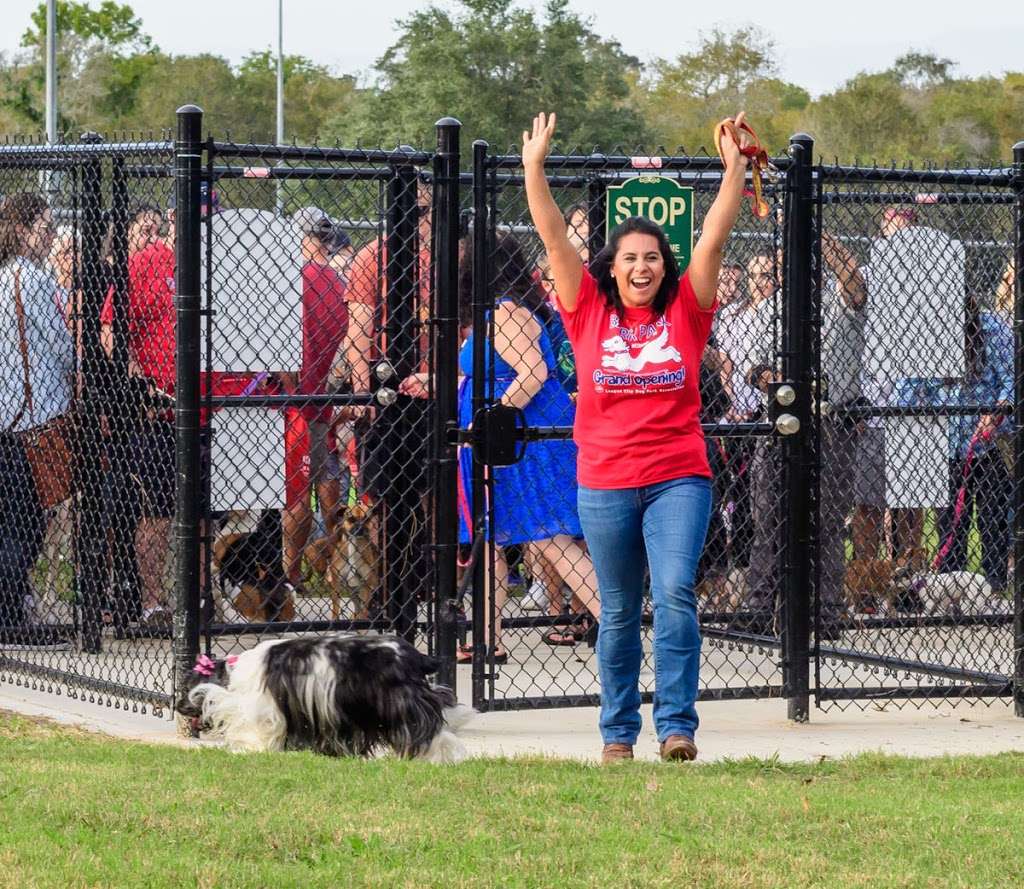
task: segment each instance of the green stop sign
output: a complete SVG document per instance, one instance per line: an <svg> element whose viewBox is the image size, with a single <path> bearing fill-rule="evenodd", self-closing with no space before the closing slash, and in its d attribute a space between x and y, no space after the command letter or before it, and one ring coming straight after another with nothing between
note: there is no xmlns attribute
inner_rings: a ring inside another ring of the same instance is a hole
<svg viewBox="0 0 1024 889"><path fill-rule="evenodd" d="M692 251L694 222L693 211L693 188L681 185L677 180L658 175L640 175L616 185L610 185L607 190L606 227L606 240L612 228L631 216L643 216L660 226L664 231L682 272L688 267Z"/></svg>

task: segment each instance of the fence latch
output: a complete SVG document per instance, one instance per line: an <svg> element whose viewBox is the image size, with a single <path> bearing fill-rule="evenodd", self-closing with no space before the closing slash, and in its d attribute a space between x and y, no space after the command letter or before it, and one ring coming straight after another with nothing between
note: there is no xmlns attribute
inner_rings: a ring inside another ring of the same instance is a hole
<svg viewBox="0 0 1024 889"><path fill-rule="evenodd" d="M783 381L768 383L768 419L779 435L787 437L800 435L806 430L810 420L810 385L805 382L783 380Z"/></svg>
<svg viewBox="0 0 1024 889"><path fill-rule="evenodd" d="M471 437L474 460L489 466L509 466L520 461L525 453L526 444L521 431L526 427L525 415L521 409L497 403L478 410L474 416Z"/></svg>

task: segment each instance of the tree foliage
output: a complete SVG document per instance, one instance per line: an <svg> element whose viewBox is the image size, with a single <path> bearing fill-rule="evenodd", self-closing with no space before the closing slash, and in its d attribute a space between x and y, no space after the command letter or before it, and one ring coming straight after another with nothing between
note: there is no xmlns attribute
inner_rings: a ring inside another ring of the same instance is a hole
<svg viewBox="0 0 1024 889"><path fill-rule="evenodd" d="M811 98L804 89L779 79L773 40L760 30L748 25L730 33L717 28L701 36L695 48L671 62L660 60L655 64L652 77L643 86L640 97L645 115L660 143L672 149L684 146L691 151L709 148L714 125L723 118L745 108L763 141L774 149L780 149L797 127Z"/></svg>
<svg viewBox="0 0 1024 889"><path fill-rule="evenodd" d="M743 108L771 151L781 152L794 131L812 133L818 153L847 160L936 161L964 165L1009 159L1012 144L1024 137L1024 71L974 78L957 76L956 61L913 49L900 54L886 70L861 72L826 94L813 98L806 89L783 78L773 37L757 27L713 28L680 56L643 65L571 9L568 0L548 0L539 12L517 0L453 0L449 5L426 5L398 23L397 38L376 63L373 79L364 85L300 55L284 58L286 137L304 142L316 139L392 147L398 144L432 145L436 119L450 114L462 120L466 151L471 140L483 137L500 151L517 146L520 133L537 110L558 111L558 138L562 148L710 148L712 128L718 120ZM273 141L275 128L276 58L270 49L256 49L235 66L215 55L170 55L160 51L129 4L108 0L57 0L60 127L73 136L83 131L150 131L173 126L175 108L188 101L204 107L208 131L242 140ZM0 57L0 131L37 132L43 128L45 3L32 13L18 54Z"/></svg>
<svg viewBox="0 0 1024 889"><path fill-rule="evenodd" d="M446 115L456 115L472 138L484 138L501 149L515 143L524 126L539 109L556 109L560 117L559 137L564 145L636 145L646 137L644 122L630 100L630 84L639 72L639 60L625 54L617 43L594 34L588 23L569 9L567 0L548 0L541 17L530 9L516 8L510 0L460 0L453 13L431 4L400 22L400 37L377 62L378 80L360 96L353 113L328 117L328 131L345 139L389 145L413 141L430 144L434 120Z"/></svg>

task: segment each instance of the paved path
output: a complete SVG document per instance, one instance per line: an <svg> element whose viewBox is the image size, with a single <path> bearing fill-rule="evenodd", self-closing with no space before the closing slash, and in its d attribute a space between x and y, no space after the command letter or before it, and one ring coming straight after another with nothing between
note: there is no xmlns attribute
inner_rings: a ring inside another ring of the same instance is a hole
<svg viewBox="0 0 1024 889"><path fill-rule="evenodd" d="M787 721L784 700L714 702L699 706L703 725L698 737L702 761L751 756L768 757L775 755L785 761L814 761L823 756L834 758L870 751L916 756L936 756L946 754L982 754L1024 749L1024 719L1017 718L1007 703L916 708L908 703L902 710L864 712L857 708L825 713L812 710L811 722L798 726ZM595 708L481 714L461 732L473 755L542 755L586 761L595 759L599 751ZM178 737L174 722L43 693L6 682L0 684L0 708L71 724L125 739L174 744L196 744ZM656 758L656 741L650 726L650 707L644 707L644 730L637 748L638 758Z"/></svg>

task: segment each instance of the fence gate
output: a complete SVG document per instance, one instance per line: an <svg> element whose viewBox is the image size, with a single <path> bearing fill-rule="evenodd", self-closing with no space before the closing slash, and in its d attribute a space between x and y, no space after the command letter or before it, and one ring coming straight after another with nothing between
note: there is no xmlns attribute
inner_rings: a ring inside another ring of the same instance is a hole
<svg viewBox="0 0 1024 889"><path fill-rule="evenodd" d="M1011 540L1017 540L1016 566L1020 566L1021 498L1019 405L1021 379L1020 302L1005 279L1009 260L1020 247L1020 181L1008 170L945 171L881 170L824 166L817 168L816 189L820 212L818 287L822 318L821 378L828 384L830 410L820 416L822 494L818 511L823 533L817 569L821 592L816 601L815 697L820 707L981 700L1010 696L1021 675L1020 574L1010 563ZM855 311L865 315L857 345L864 345L858 398L839 397L825 369L840 375L854 341L836 336L837 327ZM843 279L842 264L849 256L860 280ZM843 543L843 520L849 520L849 543ZM863 291L867 311L855 309Z"/></svg>
<svg viewBox="0 0 1024 889"><path fill-rule="evenodd" d="M408 149L380 151L208 142L202 176L203 322L201 332L201 503L209 532L199 625L206 651L218 655L249 647L261 638L286 632L373 631L397 634L431 651L435 648L434 532L435 444L434 350L429 319L435 316L432 253L433 155Z"/></svg>
<svg viewBox="0 0 1024 889"><path fill-rule="evenodd" d="M768 193L775 212L759 223L743 212L726 249L714 332L702 369L703 422L715 479L715 508L698 579L698 608L704 639L700 699L786 697L790 719L806 720L812 695L819 708L863 702L1004 698L1020 687L1022 651L1021 552L1008 565L1011 535L1021 550L1020 423L1009 420L1021 393L1020 281L1015 302L1006 263L1021 250L1021 145L1015 170L923 172L815 166L810 137L796 136ZM463 553L474 573L473 638L495 641L471 648L473 703L484 710L595 704L599 694L594 650L586 644L588 561L572 535L525 543L506 533L519 514L564 531L559 502L575 496L571 449L572 401L551 396L548 407L515 417L491 411L513 376L510 334L496 329L509 301L533 307L533 339L552 376L571 394L573 382L560 362L561 335L537 295L548 289L541 248L527 211L519 156L489 154L484 142L474 145L471 245L463 255L462 320L476 335L463 346L460 409L461 440L460 501ZM655 172L692 190L698 223L717 190L721 166L715 158L596 156L551 156L547 175L571 237L586 260L604 245L607 190ZM645 608L642 695L649 701L653 685L649 609Z"/></svg>
<svg viewBox="0 0 1024 889"><path fill-rule="evenodd" d="M809 505L814 476L810 403L810 325L794 323L809 311L810 271L784 266L787 215L798 185L802 187L803 243L793 248L809 252L814 204L810 187L809 150L794 146L808 161L801 167L779 158L780 180L767 188L774 212L764 221L745 215L730 243L720 296L723 307L716 339L705 358L701 382L709 456L715 475L715 513L700 571L699 604L704 644L700 696L704 700L790 696L800 718L806 713L810 600L797 578L807 578L811 561ZM509 353L495 358L495 306L515 295L522 303L550 292L541 247L528 216L519 156L491 156L482 142L474 146L472 214L471 296L463 292L464 320L479 334L463 347L462 427L473 417L477 460L464 448L460 465L463 539L471 517L478 537L496 545L465 551L475 569L474 639L499 639L498 645L473 646L473 703L485 709L593 705L599 698L595 652L586 639L590 621L584 606L593 577L584 545L558 524L575 511L575 448L570 444L574 407L571 397L552 396L547 409L525 412L525 426L505 427L486 409L497 402L509 381ZM566 219L567 231L586 260L605 244L607 193L652 170L691 192L699 222L717 192L722 167L717 157L640 158L600 155L549 158L549 183ZM800 420L800 432L787 440L761 410L757 376L770 373L775 384L784 376L801 395L788 411ZM573 393L571 355L543 304L533 314L543 327L541 350L550 350L545 394L555 384ZM521 515L540 525L549 519L555 540L526 542L508 537L505 529ZM653 695L650 603L643 616L645 659L641 679L645 701ZM741 299L747 275L755 275L758 291L753 301ZM756 577L756 598L749 595L755 559L765 568ZM746 362L729 377L730 352ZM522 451L535 459L507 466ZM742 382L742 391L731 391L733 378Z"/></svg>

